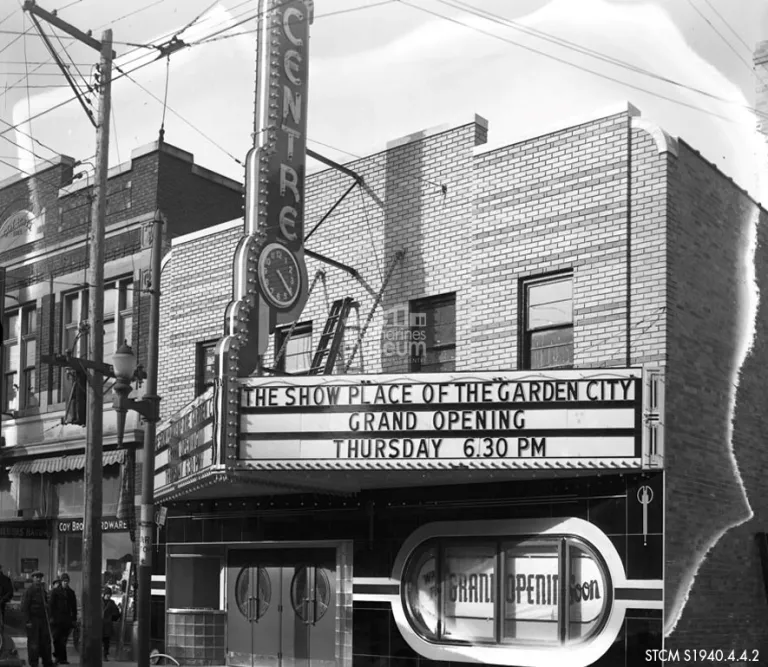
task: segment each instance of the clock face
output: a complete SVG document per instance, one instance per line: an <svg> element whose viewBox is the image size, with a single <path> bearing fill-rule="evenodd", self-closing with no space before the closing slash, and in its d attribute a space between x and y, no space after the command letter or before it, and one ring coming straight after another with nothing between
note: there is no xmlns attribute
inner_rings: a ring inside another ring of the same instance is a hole
<svg viewBox="0 0 768 667"><path fill-rule="evenodd" d="M279 308L288 308L295 302L299 294L300 284L300 273L298 264L294 255L278 243L273 243L266 246L259 257L258 264L258 274L262 292L267 299L275 306Z"/></svg>

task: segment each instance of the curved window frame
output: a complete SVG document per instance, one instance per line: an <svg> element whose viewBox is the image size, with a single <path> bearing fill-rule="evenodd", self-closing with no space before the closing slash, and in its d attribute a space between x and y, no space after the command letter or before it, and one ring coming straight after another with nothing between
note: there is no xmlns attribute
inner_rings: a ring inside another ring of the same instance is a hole
<svg viewBox="0 0 768 667"><path fill-rule="evenodd" d="M564 516L531 519L489 519L435 522L423 525L412 532L403 542L394 560L390 581L398 585L398 591L390 599L394 621L407 644L419 655L429 660L439 661L481 663L519 667L536 667L561 659L571 667L586 667L596 662L608 651L619 636L629 607L661 608L661 601L646 602L646 597L627 597L626 588L663 590L663 580L654 580L642 583L628 579L623 561L611 539L598 526L580 518ZM506 643L499 644L465 643L439 643L427 640L416 633L406 612L403 594L405 568L412 554L431 538L456 538L460 539L483 538L490 541L501 538L511 541L518 541L526 537L545 538L564 535L574 536L602 559L603 571L611 577L607 582L610 598L605 606L603 627L589 633L589 637L566 645ZM624 591L624 597L617 597L613 591Z"/></svg>
<svg viewBox="0 0 768 667"><path fill-rule="evenodd" d="M595 547L577 534L555 534L543 536L537 534L516 535L472 536L453 536L430 538L419 544L409 555L403 567L401 594L401 603L407 620L413 631L423 640L436 645L536 646L541 647L564 648L588 641L601 632L605 625L611 609L613 588L609 568ZM553 547L557 555L558 582L557 605L558 628L556 641L533 639L521 639L506 637L503 629L505 600L503 590L506 571L506 555L509 548ZM457 547L485 546L494 549L493 609L494 635L493 640L471 639L456 639L445 635L445 599L447 583L443 576L446 548ZM601 575L603 588L603 601L598 620L587 633L576 638L571 638L570 605L572 547L586 552L596 565ZM412 601L414 563L425 563L423 556L431 550L435 564L437 627L436 632L430 632L416 616Z"/></svg>

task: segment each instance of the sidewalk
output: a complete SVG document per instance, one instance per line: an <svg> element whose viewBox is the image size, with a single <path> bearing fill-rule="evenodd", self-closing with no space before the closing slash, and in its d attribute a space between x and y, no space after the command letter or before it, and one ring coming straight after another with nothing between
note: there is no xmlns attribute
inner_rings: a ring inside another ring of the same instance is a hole
<svg viewBox="0 0 768 667"><path fill-rule="evenodd" d="M16 648L18 652L18 657L22 660L24 665L29 665L27 650L27 642L26 637L12 636ZM115 667L137 667L137 663L129 661L120 661L112 658L116 649L112 647L110 659L103 664ZM80 664L80 657L78 652L69 644L68 653L69 663L74 667Z"/></svg>

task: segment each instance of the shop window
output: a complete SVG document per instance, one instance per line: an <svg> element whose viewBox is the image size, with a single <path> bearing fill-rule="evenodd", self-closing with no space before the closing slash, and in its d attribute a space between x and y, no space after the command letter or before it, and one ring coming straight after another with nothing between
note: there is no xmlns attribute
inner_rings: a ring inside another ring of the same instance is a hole
<svg viewBox="0 0 768 667"><path fill-rule="evenodd" d="M275 333L274 346L277 369L290 374L302 374L309 370L314 352L312 345L312 322L298 323L286 342L290 327L281 328ZM278 354L285 343L285 348L282 355L278 358Z"/></svg>
<svg viewBox="0 0 768 667"><path fill-rule="evenodd" d="M436 539L424 543L410 556L403 578L406 616L409 624L418 635L434 644L485 645L526 645L555 646L585 641L599 631L607 616L609 583L607 571L601 560L591 548L575 537L554 536L544 538L516 540Z"/></svg>
<svg viewBox="0 0 768 667"><path fill-rule="evenodd" d="M82 517L84 510L84 474L82 470L58 473L52 476L53 497L56 504L56 515L60 517ZM109 466L103 470L103 491L102 516L115 516L117 509L120 492L120 469L114 466Z"/></svg>
<svg viewBox="0 0 768 667"><path fill-rule="evenodd" d="M573 279L571 274L559 275L526 280L521 283L522 324L521 367L527 369L572 368L574 359L573 338Z"/></svg>
<svg viewBox="0 0 768 667"><path fill-rule="evenodd" d="M3 413L38 406L37 396L38 392L36 373L37 339L37 312L34 305L24 305L5 313L3 320L3 385L2 389Z"/></svg>
<svg viewBox="0 0 768 667"><path fill-rule="evenodd" d="M220 609L220 579L222 564L220 556L171 554L173 561L171 565L173 576L167 578L167 609Z"/></svg>
<svg viewBox="0 0 768 667"><path fill-rule="evenodd" d="M450 372L455 370L456 326L455 293L410 301L410 319L407 340L396 342L395 350L400 355L409 357L410 372Z"/></svg>
<svg viewBox="0 0 768 667"><path fill-rule="evenodd" d="M131 277L124 277L105 283L104 292L103 343L103 362L110 365L113 355L123 343L132 344L134 284ZM77 356L85 356L87 349L87 334L81 333L81 323L88 322L88 290L80 290L63 295L62 328L61 350ZM60 400L64 401L69 396L73 379L66 373L62 373ZM111 391L105 391L105 401L111 402L112 398Z"/></svg>
<svg viewBox="0 0 768 667"><path fill-rule="evenodd" d="M218 340L202 342L197 344L196 357L195 393L196 397L202 394L210 387L214 385L216 377L215 358L215 348Z"/></svg>

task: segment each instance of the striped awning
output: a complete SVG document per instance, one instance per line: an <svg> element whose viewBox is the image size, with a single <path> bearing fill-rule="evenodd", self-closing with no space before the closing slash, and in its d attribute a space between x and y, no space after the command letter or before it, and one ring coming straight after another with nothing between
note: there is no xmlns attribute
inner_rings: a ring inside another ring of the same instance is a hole
<svg viewBox="0 0 768 667"><path fill-rule="evenodd" d="M34 459L17 462L9 469L9 474L42 474L85 469L85 454L70 455ZM103 453L103 466L125 463L125 450L114 450Z"/></svg>

